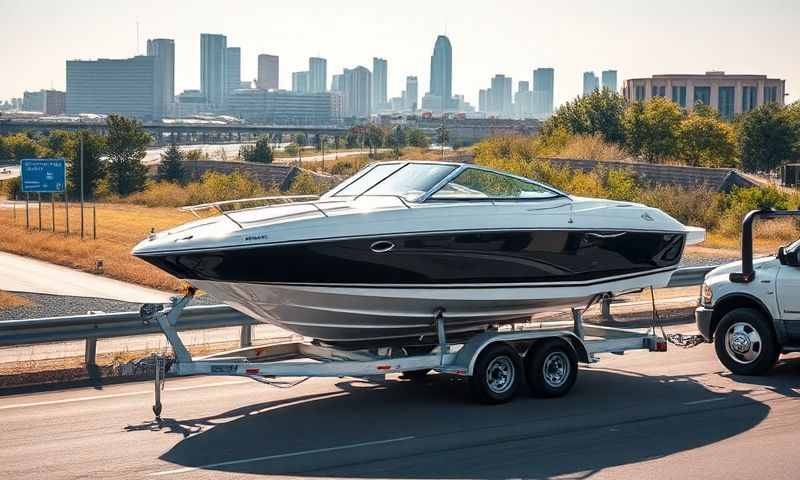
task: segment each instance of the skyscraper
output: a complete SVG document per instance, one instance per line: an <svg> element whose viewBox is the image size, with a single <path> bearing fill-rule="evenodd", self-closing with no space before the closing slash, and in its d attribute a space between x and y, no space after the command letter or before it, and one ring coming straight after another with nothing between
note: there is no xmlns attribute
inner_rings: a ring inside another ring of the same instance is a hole
<svg viewBox="0 0 800 480"><path fill-rule="evenodd" d="M309 93L309 80L310 76L308 71L303 71L299 72L292 72L292 91L296 93Z"/></svg>
<svg viewBox="0 0 800 480"><path fill-rule="evenodd" d="M238 47L228 47L226 50L225 66L226 72L226 95L232 91L241 88L241 49Z"/></svg>
<svg viewBox="0 0 800 480"><path fill-rule="evenodd" d="M370 117L371 91L372 76L370 71L362 66L358 66L353 69L344 69L343 104L343 116L347 117L366 118Z"/></svg>
<svg viewBox="0 0 800 480"><path fill-rule="evenodd" d="M344 74L334 74L332 77L331 91L336 92L343 92L344 88Z"/></svg>
<svg viewBox="0 0 800 480"><path fill-rule="evenodd" d="M275 90L279 89L279 57L274 55L264 54L260 54L258 57L258 73L256 87L263 90Z"/></svg>
<svg viewBox="0 0 800 480"><path fill-rule="evenodd" d="M496 74L491 81L491 87L488 93L488 112L502 116L510 116L512 112L512 79L502 74Z"/></svg>
<svg viewBox="0 0 800 480"><path fill-rule="evenodd" d="M608 89L614 92L617 92L617 70L606 70L601 72L602 86L603 89Z"/></svg>
<svg viewBox="0 0 800 480"><path fill-rule="evenodd" d="M157 90L155 93L156 101L154 116L160 118L168 114L175 95L174 86L174 71L175 59L174 40L170 39L149 39L147 42L147 55L155 57L155 82Z"/></svg>
<svg viewBox="0 0 800 480"><path fill-rule="evenodd" d="M223 35L201 33L201 91L208 103L214 106L223 106L226 93L226 65L225 61L227 45L227 38Z"/></svg>
<svg viewBox="0 0 800 480"><path fill-rule="evenodd" d="M514 97L514 112L517 117L522 118L526 118L531 112L531 99L532 99L528 81L518 81L518 89Z"/></svg>
<svg viewBox="0 0 800 480"><path fill-rule="evenodd" d="M312 93L322 93L327 91L327 63L325 58L311 57L309 59L309 91Z"/></svg>
<svg viewBox="0 0 800 480"><path fill-rule="evenodd" d="M484 113L488 113L488 95L489 91L486 89L479 89L479 102L478 106L479 112Z"/></svg>
<svg viewBox="0 0 800 480"><path fill-rule="evenodd" d="M405 108L413 112L417 110L418 102L418 80L416 76L407 76L406 79L405 102Z"/></svg>
<svg viewBox="0 0 800 480"><path fill-rule="evenodd" d="M156 112L157 108L156 96L155 67L156 56L137 56L129 59L72 60L66 62L66 113L72 115L83 113L118 114L144 120L157 120Z"/></svg>
<svg viewBox="0 0 800 480"><path fill-rule="evenodd" d="M533 114L540 118L548 116L553 113L554 93L554 68L536 68L533 73Z"/></svg>
<svg viewBox="0 0 800 480"><path fill-rule="evenodd" d="M386 106L387 100L387 73L388 69L386 60L378 57L373 57L372 83L371 87L372 91L372 102L371 111L376 112L383 110Z"/></svg>
<svg viewBox="0 0 800 480"><path fill-rule="evenodd" d="M430 86L429 93L434 96L441 98L441 103L446 111L452 98L452 48L449 39L445 36L439 35L436 40L433 53L431 57L430 78Z"/></svg>
<svg viewBox="0 0 800 480"><path fill-rule="evenodd" d="M583 96L589 95L593 92L599 89L599 80L593 71L588 71L583 73Z"/></svg>

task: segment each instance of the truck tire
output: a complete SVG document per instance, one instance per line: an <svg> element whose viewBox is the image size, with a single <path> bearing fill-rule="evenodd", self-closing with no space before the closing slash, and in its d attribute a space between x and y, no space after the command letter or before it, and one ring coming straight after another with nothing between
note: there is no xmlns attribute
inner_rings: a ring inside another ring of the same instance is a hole
<svg viewBox="0 0 800 480"><path fill-rule="evenodd" d="M533 345L527 356L526 367L526 376L531 393L534 397L547 398L559 397L568 393L576 381L578 368L577 356L573 347L562 340L556 339L548 339Z"/></svg>
<svg viewBox="0 0 800 480"><path fill-rule="evenodd" d="M510 401L516 393L523 375L523 365L519 354L510 345L503 343L496 343L487 347L479 355L476 361L473 373L469 380L470 389L473 397L476 401L486 404L498 404Z"/></svg>
<svg viewBox="0 0 800 480"><path fill-rule="evenodd" d="M750 308L736 308L723 316L715 331L714 340L716 353L722 364L734 374L745 375L764 375L776 364L780 352L773 328L758 310Z"/></svg>

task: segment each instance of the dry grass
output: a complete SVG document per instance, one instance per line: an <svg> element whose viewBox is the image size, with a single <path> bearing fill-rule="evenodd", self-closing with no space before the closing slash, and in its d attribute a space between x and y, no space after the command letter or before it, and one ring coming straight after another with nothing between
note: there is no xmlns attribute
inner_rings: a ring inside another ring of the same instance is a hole
<svg viewBox="0 0 800 480"><path fill-rule="evenodd" d="M600 135L577 135L568 139L563 147L555 156L556 158L581 159L607 161L618 161L627 159L631 156L626 152L619 145L606 143Z"/></svg>
<svg viewBox="0 0 800 480"><path fill-rule="evenodd" d="M17 296L5 291L0 290L0 310L8 310L28 305L30 304L30 301L24 298Z"/></svg>
<svg viewBox="0 0 800 480"><path fill-rule="evenodd" d="M0 251L31 257L95 274L96 261L102 259L104 267L103 275L120 280L160 289L176 291L182 286L178 280L158 269L130 255L131 248L148 235L153 227L157 232L194 219L191 215L171 208L151 208L129 205L98 204L96 209L97 227L97 240L92 240L92 209L85 210L85 240L79 239L80 212L77 204L70 204L70 236L65 235L64 204L56 204L55 215L56 233L51 233L52 217L50 205L42 205L42 226L46 231L26 231L25 224L24 207L17 209L16 222L12 216L12 208L0 208L0 227L4 232L0 239ZM32 203L30 213L30 224L38 228L38 209Z"/></svg>

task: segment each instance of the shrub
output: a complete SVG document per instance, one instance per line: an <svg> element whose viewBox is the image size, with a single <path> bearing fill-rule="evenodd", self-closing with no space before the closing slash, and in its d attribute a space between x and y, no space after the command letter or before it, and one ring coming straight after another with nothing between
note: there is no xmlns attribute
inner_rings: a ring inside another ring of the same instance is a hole
<svg viewBox="0 0 800 480"><path fill-rule="evenodd" d="M21 198L20 193L21 195L20 177L15 177L0 182L0 192L6 195L9 200L17 199Z"/></svg>
<svg viewBox="0 0 800 480"><path fill-rule="evenodd" d="M615 200L632 201L636 200L640 193L639 187L633 174L624 170L615 169L607 171L604 181L608 194L608 198Z"/></svg>
<svg viewBox="0 0 800 480"><path fill-rule="evenodd" d="M564 138L563 143L557 151L550 156L562 158L596 160L622 160L628 158L625 150L618 145L606 142L598 133L593 135L575 135ZM548 139L548 144L540 143L539 150L553 149L555 139Z"/></svg>
<svg viewBox="0 0 800 480"><path fill-rule="evenodd" d="M752 210L765 208L784 209L788 209L790 204L790 198L788 194L783 192L772 186L766 187L736 188L728 195L725 212L720 223L720 227L724 233L737 236L740 234L742 220L747 213Z"/></svg>
<svg viewBox="0 0 800 480"><path fill-rule="evenodd" d="M164 181L166 182L149 183L144 191L130 195L126 200L131 203L153 207L180 207L190 204L190 195L188 189L183 187L178 184Z"/></svg>
<svg viewBox="0 0 800 480"><path fill-rule="evenodd" d="M692 188L670 185L658 185L648 188L641 189L634 200L649 206L661 209L685 225L699 226L710 230L716 228L725 205L724 194L716 192L702 186Z"/></svg>
<svg viewBox="0 0 800 480"><path fill-rule="evenodd" d="M197 204L256 197L264 195L266 191L261 185L240 172L234 172L228 175L223 174L211 171L205 172L199 182L192 183L187 186L188 194L188 203Z"/></svg>
<svg viewBox="0 0 800 480"><path fill-rule="evenodd" d="M330 169L330 173L333 175L346 175L348 176L353 174L357 171L356 166L354 162L350 160L342 160L335 163Z"/></svg>
<svg viewBox="0 0 800 480"><path fill-rule="evenodd" d="M318 195L330 190L333 182L327 181L320 177L316 177L310 173L306 172L301 172L293 179L290 187L287 193L294 195Z"/></svg>

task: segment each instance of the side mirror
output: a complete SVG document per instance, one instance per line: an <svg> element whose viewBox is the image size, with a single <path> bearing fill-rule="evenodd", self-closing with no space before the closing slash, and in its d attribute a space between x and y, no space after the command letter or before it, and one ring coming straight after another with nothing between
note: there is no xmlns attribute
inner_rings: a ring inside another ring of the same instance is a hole
<svg viewBox="0 0 800 480"><path fill-rule="evenodd" d="M785 247L783 246L779 246L777 254L777 258L782 265L786 264L786 258Z"/></svg>
<svg viewBox="0 0 800 480"><path fill-rule="evenodd" d="M789 266L796 267L800 266L800 259L799 255L800 253L800 249L796 249L790 252L786 252L782 246L779 250L779 258L782 264Z"/></svg>

